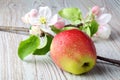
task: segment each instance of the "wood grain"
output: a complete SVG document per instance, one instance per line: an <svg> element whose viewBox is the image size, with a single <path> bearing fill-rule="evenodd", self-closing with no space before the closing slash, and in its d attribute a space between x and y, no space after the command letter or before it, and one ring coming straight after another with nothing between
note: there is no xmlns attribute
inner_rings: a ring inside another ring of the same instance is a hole
<svg viewBox="0 0 120 80"><path fill-rule="evenodd" d="M29 36L4 32L0 32L0 76L0 80L120 80L120 75L119 77L120 71L120 66L116 66L112 64L109 64L104 62L98 61L95 68L91 71L90 72L83 75L74 75L61 70L54 64L49 56L50 55L42 56L33 56L31 55L27 57L25 61L21 61L18 57L17 52L17 48L19 44L20 41L25 39ZM106 12L110 12L112 15L112 20L110 21L110 25L112 29L112 33L109 39L107 40L99 41L95 42L95 45L97 50L97 54L106 57L120 60L120 27L120 22L119 24L120 18L120 0L28 0L0 0L0 26L15 26L19 27L21 26L25 27L29 27L29 25L24 25L26 24L22 23L21 18L26 12L30 11L30 9L34 8L38 8L41 6L48 6L53 9L53 13L55 13L61 9L67 7L77 7L81 9L84 16L86 12L87 13L89 7L91 7L95 5L99 5L100 7L104 7L106 8Z"/></svg>

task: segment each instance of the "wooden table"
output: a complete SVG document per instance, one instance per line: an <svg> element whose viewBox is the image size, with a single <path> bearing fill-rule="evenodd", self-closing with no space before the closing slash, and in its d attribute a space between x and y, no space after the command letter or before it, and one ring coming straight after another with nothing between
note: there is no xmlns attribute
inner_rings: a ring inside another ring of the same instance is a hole
<svg viewBox="0 0 120 80"><path fill-rule="evenodd" d="M29 36L23 35L10 33L6 32L1 32L0 30L0 80L120 80L120 66L117 66L98 61L94 69L91 71L83 75L74 75L61 70L54 64L49 56L29 56L26 61L22 61L18 58L17 51L18 46L20 41L25 39ZM28 27L30 26L24 24L21 20L21 17L32 8L37 8L40 6L46 6L46 5L52 8L53 12L56 12L63 8L68 7L77 7L81 9L84 15L88 10L88 7L91 7L95 5L99 5L100 7L104 7L106 8L106 12L110 12L112 15L112 19L109 23L112 29L112 33L109 39L107 40L106 40L95 42L95 45L97 50L97 54L106 57L120 60L120 1L118 0L0 0L0 26L11 26L15 27L16 26L21 27L19 26Z"/></svg>

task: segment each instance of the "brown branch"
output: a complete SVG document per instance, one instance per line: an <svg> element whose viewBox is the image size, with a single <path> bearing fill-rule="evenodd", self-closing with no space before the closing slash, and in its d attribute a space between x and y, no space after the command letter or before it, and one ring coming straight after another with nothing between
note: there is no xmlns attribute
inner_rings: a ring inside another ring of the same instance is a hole
<svg viewBox="0 0 120 80"><path fill-rule="evenodd" d="M9 32L18 34L29 35L29 28L22 27L18 27L6 26L0 26L0 31ZM40 37L43 37L44 35L45 34L50 35L52 37L54 36L50 34L41 30L42 33L41 33Z"/></svg>
<svg viewBox="0 0 120 80"><path fill-rule="evenodd" d="M20 31L25 32L29 32L29 28L19 27L6 26L0 26L0 31Z"/></svg>
<svg viewBox="0 0 120 80"><path fill-rule="evenodd" d="M97 59L111 63L115 64L120 65L120 60L118 60L107 58L99 56L97 56Z"/></svg>
<svg viewBox="0 0 120 80"><path fill-rule="evenodd" d="M29 35L29 28L19 27L6 26L0 26L0 31L9 32L18 34Z"/></svg>
<svg viewBox="0 0 120 80"><path fill-rule="evenodd" d="M0 26L0 31L10 32L19 34L23 33L21 34L25 34L29 35L29 28L19 27L3 26ZM120 65L120 60L117 60L103 57L99 56L97 56L97 59L111 63ZM74 25L69 24L64 27L72 26L75 27L79 27L83 25L84 24L80 24L76 26ZM54 36L46 32L44 32L42 31L41 37L45 36L43 35L45 34L49 35L53 37L54 37Z"/></svg>

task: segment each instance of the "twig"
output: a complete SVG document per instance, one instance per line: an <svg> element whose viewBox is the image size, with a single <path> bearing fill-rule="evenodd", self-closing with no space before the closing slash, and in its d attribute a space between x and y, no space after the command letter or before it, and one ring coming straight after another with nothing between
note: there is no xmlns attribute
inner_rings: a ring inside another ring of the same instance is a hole
<svg viewBox="0 0 120 80"><path fill-rule="evenodd" d="M63 27L70 27L68 26L79 28L81 26L83 26L83 23L81 23L77 25L68 24Z"/></svg>
<svg viewBox="0 0 120 80"><path fill-rule="evenodd" d="M6 26L0 26L0 31L9 32L18 34L29 35L29 28L22 27L18 27Z"/></svg>
<svg viewBox="0 0 120 80"><path fill-rule="evenodd" d="M18 27L6 26L0 26L0 31L18 31L29 32L29 29L24 27Z"/></svg>
<svg viewBox="0 0 120 80"><path fill-rule="evenodd" d="M22 27L18 27L6 26L0 26L0 31L9 32L19 34L25 35L29 35L29 28ZM41 30L41 34L40 37L44 37L45 35L44 34L50 35L52 37L54 36L50 34Z"/></svg>
<svg viewBox="0 0 120 80"><path fill-rule="evenodd" d="M24 35L25 33L29 34L29 28L20 27L16 27L6 26L0 26L0 31L11 32L19 34L23 33ZM120 60L117 60L103 57L99 56L97 56L97 59L111 63L120 65ZM78 27L83 25L84 24L80 24L76 26L74 25L68 24L70 25L66 25L65 27L70 26ZM54 36L46 32L44 32L42 31L43 34L40 36L43 37L45 33L46 34L51 36L54 37Z"/></svg>
<svg viewBox="0 0 120 80"><path fill-rule="evenodd" d="M99 56L97 56L97 59L111 63L120 65L120 60L118 60L107 58Z"/></svg>

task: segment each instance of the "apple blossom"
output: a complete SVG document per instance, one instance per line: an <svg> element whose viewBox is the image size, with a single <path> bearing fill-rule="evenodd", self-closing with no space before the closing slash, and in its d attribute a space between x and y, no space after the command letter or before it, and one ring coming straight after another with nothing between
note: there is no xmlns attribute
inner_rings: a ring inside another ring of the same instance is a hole
<svg viewBox="0 0 120 80"><path fill-rule="evenodd" d="M111 17L111 14L107 13L102 13L104 12L104 8L99 8L99 6L96 6L92 8L92 12L95 16L96 21L98 22L99 26L98 30L94 37L98 37L104 39L110 38L109 37L111 33L111 29L109 25L108 24L108 23L111 19L112 15Z"/></svg>
<svg viewBox="0 0 120 80"><path fill-rule="evenodd" d="M29 24L33 26L39 26L41 30L46 31L44 32L49 32L53 33L51 30L50 26L53 25L57 28L59 29L64 27L64 25L65 25L63 20L61 18L60 19L56 13L53 17L52 14L52 12L50 8L46 6L45 7L41 7L40 6L39 11L35 9L33 9L29 12L23 17L22 18L23 22ZM32 33L34 34L34 31L31 31L33 32L29 32ZM35 28L36 32L37 32L37 31Z"/></svg>
<svg viewBox="0 0 120 80"><path fill-rule="evenodd" d="M101 37L99 38L105 39L109 38L110 34L111 34L111 30L110 26L106 24L107 25L100 25L98 30L96 34L96 36Z"/></svg>
<svg viewBox="0 0 120 80"><path fill-rule="evenodd" d="M44 7L40 7L39 10L38 15L34 17L32 17L30 21L31 23L29 24L34 25L38 25L47 27L51 25L54 25L57 21L57 16L56 15L52 16L52 12L50 8L46 6ZM33 15L34 15L34 14L33 13Z"/></svg>

